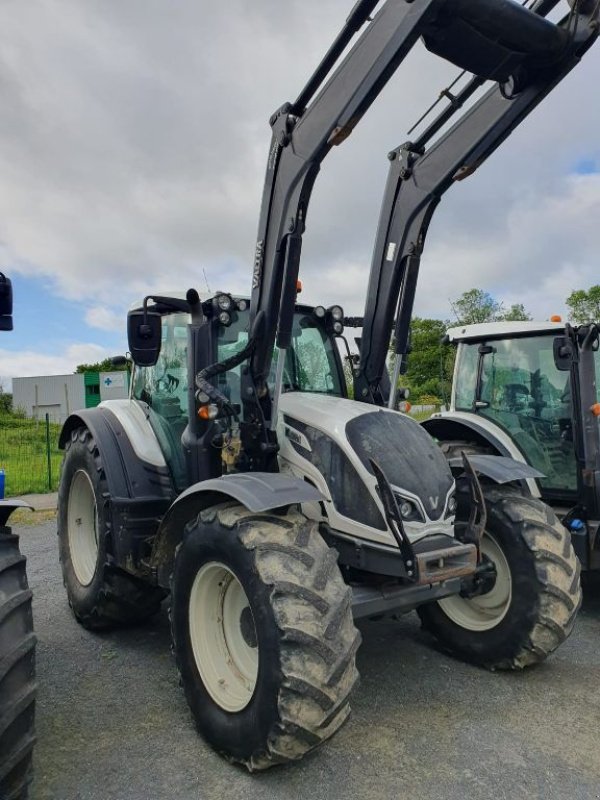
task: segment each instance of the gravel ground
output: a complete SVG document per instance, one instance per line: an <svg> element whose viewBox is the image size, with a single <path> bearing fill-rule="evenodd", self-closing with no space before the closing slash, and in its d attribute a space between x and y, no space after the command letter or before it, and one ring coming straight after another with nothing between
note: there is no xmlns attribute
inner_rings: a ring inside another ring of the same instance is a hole
<svg viewBox="0 0 600 800"><path fill-rule="evenodd" d="M588 594L573 636L546 664L521 674L490 673L459 663L435 651L412 613L401 620L362 623L363 643L358 659L362 682L356 694L350 722L324 747L298 764L254 776L221 760L196 734L171 659L166 611L144 627L98 635L78 627L68 608L57 561L55 522L36 526L19 528L34 595L35 625L39 636L36 775L29 800L210 800L231 795L238 800L309 797L313 800L366 799L516 800L536 798L568 800L600 798L600 755L597 744L600 719L600 590Z"/></svg>

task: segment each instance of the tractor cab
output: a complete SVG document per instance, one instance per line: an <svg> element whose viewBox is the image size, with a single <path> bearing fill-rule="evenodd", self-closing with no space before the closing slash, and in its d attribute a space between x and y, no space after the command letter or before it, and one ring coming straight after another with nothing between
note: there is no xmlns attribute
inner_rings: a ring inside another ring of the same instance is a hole
<svg viewBox="0 0 600 800"><path fill-rule="evenodd" d="M557 334L564 334L564 326L559 323L539 323L520 322L472 325L451 329L448 333L449 340L458 344L450 411L473 413L504 431L530 464L544 474L539 480L542 490L564 495L576 492L578 488L577 470L573 440L572 403L572 388L569 373L557 369L554 356L554 344Z"/></svg>
<svg viewBox="0 0 600 800"><path fill-rule="evenodd" d="M249 301L222 293L203 302L204 347L195 347L194 365L189 364L188 329L193 318L188 311L174 310L166 297L148 307L150 314L160 314L159 334L156 339L155 363L146 365L134 364L131 397L143 405L171 472L176 487L181 490L187 487L189 481L181 438L188 424L190 415L190 399L197 412L197 387L191 384L187 376L194 376L210 364L227 362L234 358L248 345ZM335 337L343 332L343 311L338 305L328 309L297 304L293 318L292 345L286 352L281 392L305 392L346 398L347 392L342 364ZM238 416L242 410L242 363L214 376L212 382ZM224 419L216 426L222 429L221 451L223 474L232 471L239 448L239 427L234 419ZM270 387L274 386L279 351L275 347L269 378ZM138 318L143 314L141 307L136 307L129 315ZM130 341L130 349L135 348L135 342Z"/></svg>
<svg viewBox="0 0 600 800"><path fill-rule="evenodd" d="M600 438L598 381L600 377L600 334L598 326L592 323L575 327L557 320L542 322L496 322L462 326L449 329L447 337L457 348L450 410L434 416L423 424L448 452L466 450L508 456L532 466L541 473L536 479L527 479L528 491L554 508L571 534L575 548L584 569L600 569Z"/></svg>

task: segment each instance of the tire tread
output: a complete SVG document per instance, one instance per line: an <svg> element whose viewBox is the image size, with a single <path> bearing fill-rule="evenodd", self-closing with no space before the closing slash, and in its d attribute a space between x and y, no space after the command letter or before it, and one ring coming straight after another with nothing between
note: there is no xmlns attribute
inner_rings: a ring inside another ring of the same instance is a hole
<svg viewBox="0 0 600 800"><path fill-rule="evenodd" d="M28 588L26 572L26 558L19 552L18 536L10 534L0 534L0 770L0 798L19 800L26 797L27 789L32 777L32 753L35 741L34 724L34 713L37 688L35 677L35 652L36 638L34 633L31 603L33 595Z"/></svg>
<svg viewBox="0 0 600 800"><path fill-rule="evenodd" d="M317 525L296 511L289 511L286 516L266 513L254 514L242 507L225 504L201 513L195 523L188 526L188 535L198 523L219 525L235 534L240 545L253 553L255 569L262 584L270 588L271 603L279 638L281 681L278 693L278 720L274 721L264 746L244 759L223 753L230 760L243 764L252 772L300 759L335 733L348 717L350 695L358 679L354 658L361 637L354 626L349 598L350 592L337 568L337 557L320 536ZM192 688L183 684L190 703Z"/></svg>

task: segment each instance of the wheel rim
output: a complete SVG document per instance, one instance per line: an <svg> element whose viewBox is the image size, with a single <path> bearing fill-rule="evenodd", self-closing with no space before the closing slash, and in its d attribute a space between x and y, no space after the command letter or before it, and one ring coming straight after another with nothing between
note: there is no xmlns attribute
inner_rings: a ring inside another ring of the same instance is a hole
<svg viewBox="0 0 600 800"><path fill-rule="evenodd" d="M506 615L512 599L512 580L510 568L504 553L494 538L487 531L483 537L481 545L482 553L493 562L496 570L496 580L491 590L485 594L469 598L464 598L457 595L438 601L440 607L451 620L462 628L472 631L485 631L490 630L498 625Z"/></svg>
<svg viewBox="0 0 600 800"><path fill-rule="evenodd" d="M247 596L237 576L224 563L210 562L201 567L193 582L189 603L189 627L193 656L203 684L215 703L228 712L238 712L247 706L253 695L257 683L259 656L254 620Z"/></svg>
<svg viewBox="0 0 600 800"><path fill-rule="evenodd" d="M97 509L95 494L89 475L83 470L79 470L75 473L70 487L68 503L68 542L71 561L76 577L80 584L86 586L90 584L95 574L98 555Z"/></svg>

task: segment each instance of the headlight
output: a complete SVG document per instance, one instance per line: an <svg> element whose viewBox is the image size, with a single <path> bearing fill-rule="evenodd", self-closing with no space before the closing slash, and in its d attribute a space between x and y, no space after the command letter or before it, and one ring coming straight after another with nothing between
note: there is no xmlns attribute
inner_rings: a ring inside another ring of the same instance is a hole
<svg viewBox="0 0 600 800"><path fill-rule="evenodd" d="M344 329L343 323L339 321L335 321L337 322L334 322L332 327L333 331L336 335L340 335L343 333Z"/></svg>
<svg viewBox="0 0 600 800"><path fill-rule="evenodd" d="M330 307L329 311L333 320L336 322L342 322L344 317L344 313L341 307L337 305Z"/></svg>
<svg viewBox="0 0 600 800"><path fill-rule="evenodd" d="M232 299L229 295L225 294L220 294L216 296L215 301L217 307L220 311L229 312L232 307Z"/></svg>
<svg viewBox="0 0 600 800"><path fill-rule="evenodd" d="M248 307L248 301L244 299L242 299L237 301L237 306L238 310L243 312L244 310L245 312Z"/></svg>
<svg viewBox="0 0 600 800"><path fill-rule="evenodd" d="M220 323L224 326L227 327L231 324L231 315L224 311L220 313L218 318Z"/></svg>
<svg viewBox="0 0 600 800"><path fill-rule="evenodd" d="M322 306L318 306L313 309L313 311L314 315L319 319L323 319L326 315L326 309Z"/></svg>
<svg viewBox="0 0 600 800"><path fill-rule="evenodd" d="M447 504L444 516L446 519L455 515L457 511L457 500L455 494L452 494L449 498Z"/></svg>
<svg viewBox="0 0 600 800"><path fill-rule="evenodd" d="M403 497L395 492L395 496L401 516L404 521L419 522L423 522L425 521L422 513L418 507L414 502Z"/></svg>
<svg viewBox="0 0 600 800"><path fill-rule="evenodd" d="M410 517L414 510L414 506L408 501L403 501L400 505L399 509L402 516L405 519Z"/></svg>

